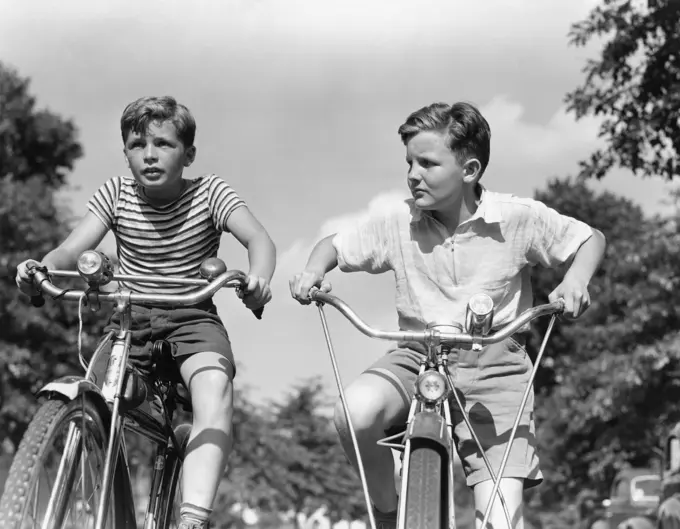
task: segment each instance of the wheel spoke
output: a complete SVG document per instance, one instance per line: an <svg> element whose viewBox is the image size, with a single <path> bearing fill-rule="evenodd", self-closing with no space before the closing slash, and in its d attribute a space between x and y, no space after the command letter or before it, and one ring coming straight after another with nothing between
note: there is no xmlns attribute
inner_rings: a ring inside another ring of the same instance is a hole
<svg viewBox="0 0 680 529"><path fill-rule="evenodd" d="M93 527L98 505L102 498L101 492L107 435L107 431L96 407L86 400L76 402L46 401L33 419L17 451L0 504L0 525L12 529L83 529ZM115 498L111 499L107 527L115 529L114 512Z"/></svg>

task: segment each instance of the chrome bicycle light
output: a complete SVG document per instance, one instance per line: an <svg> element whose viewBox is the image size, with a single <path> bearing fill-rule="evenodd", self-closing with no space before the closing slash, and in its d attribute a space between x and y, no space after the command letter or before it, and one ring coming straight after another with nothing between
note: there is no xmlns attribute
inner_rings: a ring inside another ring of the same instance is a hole
<svg viewBox="0 0 680 529"><path fill-rule="evenodd" d="M493 317L494 307L493 300L487 294L479 293L471 297L468 303L466 314L466 330L469 334L486 336L490 331L493 323Z"/></svg>
<svg viewBox="0 0 680 529"><path fill-rule="evenodd" d="M104 285L110 282L113 277L113 265L107 256L100 252L93 250L89 250L82 253L79 257L77 263L77 269L82 278L89 284Z"/></svg>
<svg viewBox="0 0 680 529"><path fill-rule="evenodd" d="M419 375L416 381L416 394L419 399L429 404L434 404L442 401L446 396L448 387L447 386L446 378L440 373L436 371L430 370Z"/></svg>

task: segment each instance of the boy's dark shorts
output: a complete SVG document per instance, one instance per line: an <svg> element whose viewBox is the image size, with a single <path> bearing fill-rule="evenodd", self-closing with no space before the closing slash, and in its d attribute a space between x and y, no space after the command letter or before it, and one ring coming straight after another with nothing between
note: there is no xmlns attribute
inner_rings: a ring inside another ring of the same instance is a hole
<svg viewBox="0 0 680 529"><path fill-rule="evenodd" d="M525 389L529 381L532 363L524 348L524 337L516 336L503 342L485 347L482 351L461 350L451 351L449 369L462 404L492 466L497 475ZM539 466L536 445L534 417L534 394L531 390L516 433L503 476L522 479L526 489L538 485L543 479ZM366 372L380 376L390 382L399 392L402 397L405 411L404 422L414 390L422 353L406 348L401 348L392 351L378 359ZM454 441L470 487L492 478L453 396L451 402L452 420L454 424Z"/></svg>
<svg viewBox="0 0 680 529"><path fill-rule="evenodd" d="M196 353L205 352L214 352L222 355L229 365L230 377L233 381L236 373L235 361L227 332L212 301L188 307L146 307L133 305L131 309L132 314L131 329L131 346L129 362L144 374L150 374L152 367L152 347L155 340L165 340L171 344L172 355L176 361L174 366L164 366L169 372L165 372L165 377L179 382L179 367L184 359ZM105 334L111 330L118 331L120 327L120 314L115 313L104 329ZM106 362L102 361L97 363L105 369ZM108 350L103 357L108 358ZM97 374L101 369L94 369Z"/></svg>

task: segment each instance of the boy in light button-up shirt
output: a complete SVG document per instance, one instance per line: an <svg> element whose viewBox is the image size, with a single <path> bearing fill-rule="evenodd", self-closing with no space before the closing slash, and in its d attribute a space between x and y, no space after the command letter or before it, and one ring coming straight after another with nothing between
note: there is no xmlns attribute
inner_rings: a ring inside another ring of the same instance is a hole
<svg viewBox="0 0 680 529"><path fill-rule="evenodd" d="M564 297L567 316L579 317L589 306L588 284L604 256L604 235L583 223L554 211L538 201L488 191L478 183L489 162L490 134L489 124L474 106L466 103L449 104L437 103L412 113L398 131L406 147L407 179L413 198L318 242L305 268L291 280L291 295L302 303L309 303L309 290L316 286L327 292L331 288L324 275L338 265L342 271L394 272L396 283L396 306L401 330L423 330L428 323L464 323L467 302L473 294L483 292L491 296L495 305L494 327L501 327L532 305L531 268L538 264L551 268L572 260L563 281L550 295L550 300ZM393 529L396 519L397 498L393 485L394 462L388 449L375 444L391 426L405 422L422 351L415 343L400 343L397 348L379 359L346 389L346 398L358 438L379 529ZM480 352L459 349L451 355L453 375L471 421L493 467L498 468L532 367L524 348L524 338L520 334L500 344L487 347ZM513 527L523 527L522 490L542 481L535 449L532 395L525 409L500 487L513 519ZM458 410L453 409L455 442L479 511L484 512L494 483ZM338 405L334 419L348 459L357 466L343 410ZM508 527L500 502L495 501L490 520L494 528Z"/></svg>

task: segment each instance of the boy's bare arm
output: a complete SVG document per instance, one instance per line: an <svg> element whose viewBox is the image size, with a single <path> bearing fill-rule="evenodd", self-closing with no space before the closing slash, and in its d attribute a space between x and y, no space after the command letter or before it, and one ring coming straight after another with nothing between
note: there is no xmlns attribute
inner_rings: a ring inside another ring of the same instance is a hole
<svg viewBox="0 0 680 529"><path fill-rule="evenodd" d="M576 253L570 266L563 280L549 296L551 302L562 297L565 301L565 314L570 317L577 318L590 306L590 297L588 291L588 286L592 277L599 267L604 257L606 245L606 240L604 236L599 230L593 229L593 235L584 242Z"/></svg>
<svg viewBox="0 0 680 529"><path fill-rule="evenodd" d="M50 269L70 269L74 267L79 256L82 252L95 248L102 240L109 230L100 219L89 210L65 240L56 248L44 256L40 263ZM27 294L35 293L27 269L32 260L28 260L18 265L16 281L19 288Z"/></svg>
<svg viewBox="0 0 680 529"><path fill-rule="evenodd" d="M74 267L79 256L84 251L93 249L101 242L108 231L108 229L96 215L88 211L65 240L56 248L47 254L42 260L42 264L49 268L60 269L69 269Z"/></svg>
<svg viewBox="0 0 680 529"><path fill-rule="evenodd" d="M227 221L227 228L248 251L249 264L248 283L244 302L248 308L254 310L266 304L271 298L271 293L269 285L274 273L276 264L276 247L266 230L254 216L247 207L243 206L232 212Z"/></svg>
<svg viewBox="0 0 680 529"><path fill-rule="evenodd" d="M312 287L317 287L326 292L330 291L331 287L330 283L324 281L325 274L336 267L338 263L336 250L333 244L333 240L335 233L319 241L314 248L311 253L304 271L295 275L289 282L291 294L296 300L303 304L310 303L309 296L309 292Z"/></svg>

